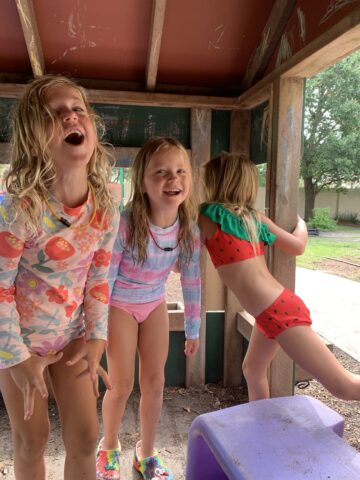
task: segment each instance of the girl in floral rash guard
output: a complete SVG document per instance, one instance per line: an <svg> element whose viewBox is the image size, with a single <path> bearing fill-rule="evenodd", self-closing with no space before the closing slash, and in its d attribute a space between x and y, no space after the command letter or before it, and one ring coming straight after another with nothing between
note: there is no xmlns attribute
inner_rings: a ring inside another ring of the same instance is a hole
<svg viewBox="0 0 360 480"><path fill-rule="evenodd" d="M95 480L95 447L98 431L96 400L98 393L98 374L109 385L106 373L99 365L106 341L109 292L107 276L119 218L108 184L110 173L107 154L97 137L96 119L90 107L84 90L67 78L55 76L44 76L34 81L27 87L14 115L10 169L6 177L6 192L0 196L0 387L11 422L14 448L15 479L45 479L44 452L49 432L47 401L48 392L44 377L48 371L60 415L66 454L64 479L81 478Z"/></svg>

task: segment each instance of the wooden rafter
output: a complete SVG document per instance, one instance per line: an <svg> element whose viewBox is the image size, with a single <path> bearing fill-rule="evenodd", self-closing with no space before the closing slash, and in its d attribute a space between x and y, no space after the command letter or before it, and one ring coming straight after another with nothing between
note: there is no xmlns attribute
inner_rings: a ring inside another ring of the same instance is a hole
<svg viewBox="0 0 360 480"><path fill-rule="evenodd" d="M262 32L260 42L253 53L246 70L242 86L243 90L247 90L254 82L262 76L274 52L296 3L296 0L276 0L266 24Z"/></svg>
<svg viewBox="0 0 360 480"><path fill-rule="evenodd" d="M360 48L360 8L358 8L329 29L299 51L273 71L250 88L239 97L239 108L250 109L269 99L272 82L279 77L296 77L305 78L310 77L320 72L338 61L347 55Z"/></svg>
<svg viewBox="0 0 360 480"><path fill-rule="evenodd" d="M117 105L159 106L185 108L205 108L229 110L237 109L238 103L237 97L218 97L195 95L185 95L147 92L138 92L103 90L87 89L90 103L101 103ZM9 98L20 98L26 85L0 83L0 97Z"/></svg>
<svg viewBox="0 0 360 480"><path fill-rule="evenodd" d="M37 26L37 23L33 6L32 0L16 0L16 4L21 23L32 69L34 77L42 76L45 72L45 63Z"/></svg>
<svg viewBox="0 0 360 480"><path fill-rule="evenodd" d="M153 0L152 14L149 41L148 55L147 59L146 74L146 89L151 91L155 89L160 51L164 20L165 18L166 0Z"/></svg>

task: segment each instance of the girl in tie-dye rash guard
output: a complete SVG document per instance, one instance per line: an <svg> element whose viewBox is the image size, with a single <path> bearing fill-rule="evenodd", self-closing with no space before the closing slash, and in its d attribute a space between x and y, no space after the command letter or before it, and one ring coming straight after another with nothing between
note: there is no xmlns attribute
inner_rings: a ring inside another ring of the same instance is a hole
<svg viewBox="0 0 360 480"><path fill-rule="evenodd" d="M96 405L98 374L108 383L107 375L99 365L107 337L107 320L109 295L108 274L112 250L118 226L119 215L108 184L110 173L107 154L97 137L96 119L87 100L85 91L66 77L44 76L34 81L26 88L14 114L10 168L6 178L6 192L0 196L0 387L11 422L14 446L14 462L16 479L45 479L44 452L49 432L45 370L49 375L61 418L62 432L66 453L64 478L82 478L96 480L95 447L98 429Z"/></svg>
<svg viewBox="0 0 360 480"><path fill-rule="evenodd" d="M135 448L134 465L144 479L173 479L172 475L154 449L156 429L161 412L164 381L164 368L168 353L169 337L169 322L165 297L165 283L171 269L179 269L185 306L185 355L194 355L198 349L200 321L200 247L199 230L196 223L197 209L193 198L191 169L187 152L179 142L168 138L156 138L148 141L141 149L134 162L132 182L133 194L131 203L122 214L118 235L115 243L109 280L114 283L110 302L109 331L109 341L107 347L107 356L110 380L113 388L105 394L103 405L104 438L100 442L97 458L97 480L120 479L119 467L120 447L118 439L118 433L126 402L132 390L136 351L139 351L140 369L139 383L141 391L140 414L141 439Z"/></svg>

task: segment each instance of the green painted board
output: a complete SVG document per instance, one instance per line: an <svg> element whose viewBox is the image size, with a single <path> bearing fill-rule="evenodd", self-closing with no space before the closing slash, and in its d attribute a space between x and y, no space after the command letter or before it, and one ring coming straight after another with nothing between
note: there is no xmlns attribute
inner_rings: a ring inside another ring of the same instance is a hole
<svg viewBox="0 0 360 480"><path fill-rule="evenodd" d="M221 151L229 151L230 133L230 124L231 114L229 111L217 110L212 111L211 128L211 158L215 157L221 153Z"/></svg>
<svg viewBox="0 0 360 480"><path fill-rule="evenodd" d="M269 106L268 102L266 102L251 110L251 144L250 151L251 159L254 163L258 164L267 163L268 132L269 128Z"/></svg>
<svg viewBox="0 0 360 480"><path fill-rule="evenodd" d="M118 105L96 104L93 107L97 114L103 118L106 129L105 139L115 146L132 147L140 147L150 138L156 136L166 136L173 137L179 140L186 148L190 148L190 110L179 108L126 106Z"/></svg>
<svg viewBox="0 0 360 480"><path fill-rule="evenodd" d="M2 98L0 100L0 142L9 142L10 138L11 124L11 118L12 110L14 103L14 99Z"/></svg>

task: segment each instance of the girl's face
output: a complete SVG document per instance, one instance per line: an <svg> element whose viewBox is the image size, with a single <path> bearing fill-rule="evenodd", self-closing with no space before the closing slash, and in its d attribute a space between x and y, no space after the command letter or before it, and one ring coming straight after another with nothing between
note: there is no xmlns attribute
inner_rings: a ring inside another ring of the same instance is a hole
<svg viewBox="0 0 360 480"><path fill-rule="evenodd" d="M181 203L186 199L189 194L191 181L191 175L189 161L183 152L176 147L163 147L152 156L144 172L143 187L143 193L147 194L150 203L150 207L155 211L158 209L178 208Z"/></svg>
<svg viewBox="0 0 360 480"><path fill-rule="evenodd" d="M47 130L49 137L53 134L50 145L53 160L59 173L71 171L76 168L82 168L86 170L86 166L93 154L97 140L96 130L93 120L89 114L80 92L75 88L64 85L50 87L46 94L46 101L48 106L53 112L56 119L55 125L49 120Z"/></svg>

